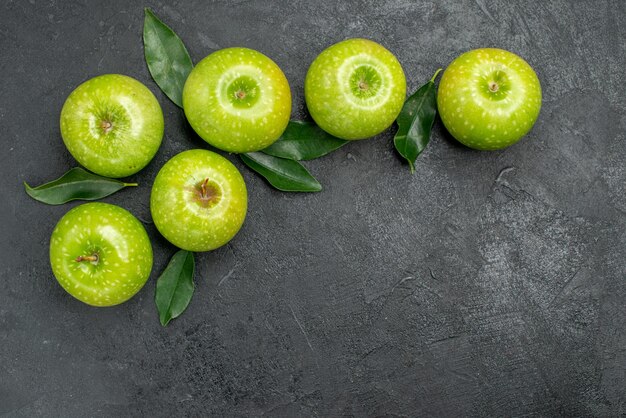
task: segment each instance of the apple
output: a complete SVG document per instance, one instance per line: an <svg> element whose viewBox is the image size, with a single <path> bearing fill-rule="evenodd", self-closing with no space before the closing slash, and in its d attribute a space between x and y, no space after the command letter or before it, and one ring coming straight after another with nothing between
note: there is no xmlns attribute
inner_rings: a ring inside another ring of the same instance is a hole
<svg viewBox="0 0 626 418"><path fill-rule="evenodd" d="M183 91L183 105L185 114L191 126L199 136L212 146L228 152L243 153L257 151L267 147L276 141L286 129L291 110L291 93L287 79L277 64L260 52L250 49L237 47L219 50L202 59L190 73L185 83Z"/></svg>
<svg viewBox="0 0 626 418"><path fill-rule="evenodd" d="M229 242L240 229L245 219L247 208L247 192L244 180L237 168L227 159L212 151L196 149L185 151L175 156L164 165L157 175L152 188L150 204L153 221L162 235L173 244L182 249L196 252L213 250Z"/></svg>
<svg viewBox="0 0 626 418"><path fill-rule="evenodd" d="M528 63L516 54L500 49L484 48L470 51L461 55L452 62L445 71L440 81L437 98L438 111L446 128L455 139L469 147L480 150L495 150L507 147L517 142L530 131L538 117L541 106L542 94L539 79Z"/></svg>
<svg viewBox="0 0 626 418"><path fill-rule="evenodd" d="M50 261L54 275L61 286L76 299L93 306L110 306L122 303L134 296L144 285L149 277L152 268L153 258L152 248L147 234L142 224L128 211L118 206L102 203L86 203L73 208L62 217L53 231L50 243Z"/></svg>
<svg viewBox="0 0 626 418"><path fill-rule="evenodd" d="M62 138L68 150L79 163L92 172L108 177L126 177L139 171L149 163L159 148L163 136L164 122L161 108L156 98L146 86L131 77L115 74L107 74L92 78L79 86L71 93L65 102L61 112L60 123Z"/></svg>
<svg viewBox="0 0 626 418"><path fill-rule="evenodd" d="M312 117L321 128L332 135L347 140L354 140L372 137L387 129L396 119L404 104L406 92L406 81L402 67L394 55L378 43L365 39L349 39L333 45L322 52L312 63L307 73L305 81L305 98L308 109Z"/></svg>

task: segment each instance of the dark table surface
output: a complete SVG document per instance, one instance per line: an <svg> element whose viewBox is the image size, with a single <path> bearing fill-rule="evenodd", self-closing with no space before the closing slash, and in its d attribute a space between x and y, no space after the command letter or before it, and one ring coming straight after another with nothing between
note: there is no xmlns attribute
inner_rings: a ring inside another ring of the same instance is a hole
<svg viewBox="0 0 626 418"><path fill-rule="evenodd" d="M99 2L15 0L0 5L0 125L2 129L0 222L0 415L15 416L379 416L614 416L626 414L626 94L626 3L622 1L361 1L349 2L289 0L279 1ZM500 152L476 152L456 144L437 121L430 146L419 159L413 177L392 148L393 129L371 140L352 143L327 157L306 164L326 188L319 194L286 194L275 191L231 155L230 159L242 170L249 189L249 214L243 229L227 247L197 256L197 292L184 316L162 329L153 302L155 280L175 250L148 224L156 258L151 280L134 299L118 307L97 310L73 299L55 282L48 261L48 240L55 223L73 204L54 207L34 202L23 193L22 180L36 185L58 176L76 164L61 142L58 119L63 101L79 83L102 73L123 73L143 81L161 101L166 122L164 143L150 165L134 177L141 186L104 199L149 220L149 193L153 177L166 160L182 150L207 147L186 125L183 113L160 92L145 68L141 36L144 9L146 5L179 33L195 62L217 48L246 45L272 57L286 73L293 91L293 118L304 118L303 80L309 64L322 49L347 37L366 37L379 41L396 54L405 69L411 91L465 50L497 46L520 54L537 70L545 93L541 115L531 134L518 144Z"/></svg>

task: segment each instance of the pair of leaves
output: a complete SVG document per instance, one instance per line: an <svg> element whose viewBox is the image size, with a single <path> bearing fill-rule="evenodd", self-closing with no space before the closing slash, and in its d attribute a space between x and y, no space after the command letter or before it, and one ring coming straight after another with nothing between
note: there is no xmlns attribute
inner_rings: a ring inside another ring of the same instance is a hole
<svg viewBox="0 0 626 418"><path fill-rule="evenodd" d="M241 155L242 162L262 176L273 186L282 191L305 192L314 192L322 190L320 184L299 161L318 158L342 146L347 142L329 135L314 124L301 121L290 121L286 130L276 143L260 152ZM153 78L162 91L176 104L182 108L182 93L185 82L193 67L192 61L183 42L174 31L157 18L151 10L145 9L144 29L143 34L146 63Z"/></svg>
<svg viewBox="0 0 626 418"><path fill-rule="evenodd" d="M89 172L79 167L76 167L71 169L58 179L52 181L36 187L31 187L24 181L25 192L34 199L43 203L54 205L59 205L74 200L86 200L90 201L100 199L110 195L126 187L133 186L137 186L137 183L125 183L121 181L100 176Z"/></svg>
<svg viewBox="0 0 626 418"><path fill-rule="evenodd" d="M300 161L305 160L312 160L324 156L348 143L348 141L337 138L327 133L314 123L303 121L292 120L288 124L287 128L279 139L273 144L261 151L272 156Z"/></svg>
<svg viewBox="0 0 626 418"><path fill-rule="evenodd" d="M282 191L299 192L321 192L322 186L299 161L319 158L339 148L349 142L330 135L313 123L304 121L290 121L284 133L275 143L259 152L249 153L240 155L241 159L247 166L261 175L275 188Z"/></svg>
<svg viewBox="0 0 626 418"><path fill-rule="evenodd" d="M397 151L408 161L412 174L415 170L414 164L417 158L429 143L432 128L437 111L436 96L436 90L434 82L441 69L438 69L429 82L420 87L416 92L407 99L397 119L398 130L394 138L394 144Z"/></svg>

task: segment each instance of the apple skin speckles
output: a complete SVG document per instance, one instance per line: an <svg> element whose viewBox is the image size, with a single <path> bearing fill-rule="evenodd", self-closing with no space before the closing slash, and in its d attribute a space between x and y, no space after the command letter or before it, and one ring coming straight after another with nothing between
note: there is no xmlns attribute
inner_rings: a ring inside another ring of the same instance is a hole
<svg viewBox="0 0 626 418"><path fill-rule="evenodd" d="M305 97L308 109L315 122L324 130L334 136L348 140L364 139L377 135L386 129L395 121L406 99L406 80L402 67L394 55L378 43L365 39L349 39L333 45L322 52L312 63L307 73L305 81Z"/></svg>
<svg viewBox="0 0 626 418"><path fill-rule="evenodd" d="M156 98L146 86L131 77L117 74L107 74L92 78L79 86L68 96L61 111L60 124L62 138L68 150L79 163L92 172L103 176L116 178L129 176L144 168L152 159L160 146L164 130L164 122L162 110Z"/></svg>
<svg viewBox="0 0 626 418"><path fill-rule="evenodd" d="M80 301L93 306L111 306L125 302L137 293L144 285L149 277L153 262L152 248L147 234L142 224L128 211L115 205L95 202L77 206L64 215L53 230L50 243L50 261L54 275L61 286L69 293Z"/></svg>
<svg viewBox="0 0 626 418"><path fill-rule="evenodd" d="M224 151L239 153L258 151L274 143L283 133L290 118L291 108L291 91L286 77L276 63L258 51L238 47L219 50L206 57L195 66L186 81L183 91L183 105L186 117L195 132L209 144Z"/></svg>
<svg viewBox="0 0 626 418"><path fill-rule="evenodd" d="M485 48L466 52L454 60L444 72L439 85L437 99L438 111L445 126L453 137L468 147L480 150L496 150L505 148L517 142L530 131L537 119L540 111L542 96L541 86L537 75L527 62L515 54L501 49Z"/></svg>
<svg viewBox="0 0 626 418"><path fill-rule="evenodd" d="M226 244L237 234L244 222L247 210L247 189L243 178L238 170L230 161L216 153L198 149L185 151L173 157L159 171L152 188L150 204L153 221L161 234L171 243L184 250L199 252L212 250Z"/></svg>

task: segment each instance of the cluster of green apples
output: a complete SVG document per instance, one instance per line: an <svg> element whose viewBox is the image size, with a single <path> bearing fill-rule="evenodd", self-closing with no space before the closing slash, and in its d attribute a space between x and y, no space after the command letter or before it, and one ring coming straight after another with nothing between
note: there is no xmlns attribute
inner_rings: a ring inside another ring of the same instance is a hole
<svg viewBox="0 0 626 418"><path fill-rule="evenodd" d="M212 146L227 152L242 153L263 150L277 140L287 127L291 110L291 94L288 81L276 63L262 53L246 48L229 48L212 53L195 66L185 83L182 96L185 115L196 133ZM55 277L68 292L83 302L97 306L110 306L126 301L139 291L148 279L152 268L152 248L143 225L125 209L105 203L87 203L70 210L59 222L53 232L50 247L50 258ZM102 75L86 81L71 93L61 111L61 133L68 150L80 164L97 174L117 178L132 175L147 165L157 152L163 138L164 122L161 107L149 89L135 79L121 75ZM530 130L538 115L541 102L541 89L536 74L526 62L515 54L497 49L481 49L465 53L452 62L442 77L437 98L439 112L444 125L457 140L475 149L498 149L515 143ZM313 120L331 135L348 140L369 138L383 132L396 120L406 99L406 81L403 69L394 55L378 43L364 39L349 39L327 48L311 64L305 79L305 100ZM175 155L159 171L152 186L150 208L155 226L166 239L181 249L197 252L214 250L230 241L241 228L247 213L247 191L243 177L236 167L224 157L212 151L195 149Z"/></svg>

